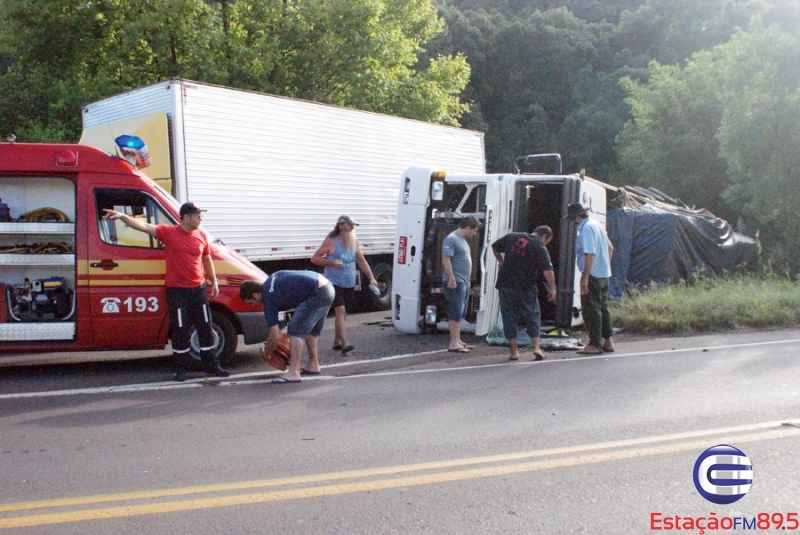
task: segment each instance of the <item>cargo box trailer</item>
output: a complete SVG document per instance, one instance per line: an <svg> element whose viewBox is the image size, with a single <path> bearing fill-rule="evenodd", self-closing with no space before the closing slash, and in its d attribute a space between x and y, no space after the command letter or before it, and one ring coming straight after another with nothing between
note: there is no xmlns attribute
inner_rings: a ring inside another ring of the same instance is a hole
<svg viewBox="0 0 800 535"><path fill-rule="evenodd" d="M480 132L288 98L176 79L139 88L86 105L83 109L84 132L80 142L114 152L116 137L126 134L141 137L148 145L152 165L144 171L182 202L189 200L209 210L203 222L208 233L269 273L279 269L316 269L309 260L341 215L348 214L358 223L359 244L381 287L379 297L366 290L356 294L378 308L388 309L390 301L399 176L410 166L429 166L461 173L485 173L484 140Z"/></svg>

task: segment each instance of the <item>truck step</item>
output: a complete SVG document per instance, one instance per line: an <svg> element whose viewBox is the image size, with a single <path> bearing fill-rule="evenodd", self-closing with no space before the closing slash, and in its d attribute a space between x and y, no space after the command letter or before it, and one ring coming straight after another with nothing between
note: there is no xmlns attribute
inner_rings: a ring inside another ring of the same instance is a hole
<svg viewBox="0 0 800 535"><path fill-rule="evenodd" d="M59 322L57 323L4 323L0 324L0 341L35 341L58 340L70 340L74 339L76 331L76 326L75 322Z"/></svg>

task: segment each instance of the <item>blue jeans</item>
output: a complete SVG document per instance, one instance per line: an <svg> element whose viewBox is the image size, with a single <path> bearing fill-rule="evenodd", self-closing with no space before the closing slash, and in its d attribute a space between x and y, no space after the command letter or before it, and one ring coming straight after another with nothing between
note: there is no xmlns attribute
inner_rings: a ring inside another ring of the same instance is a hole
<svg viewBox="0 0 800 535"><path fill-rule="evenodd" d="M535 289L523 291L509 288L499 288L500 305L503 324L504 335L507 340L516 339L518 334L518 324L521 317L524 321L528 335L532 338L537 338L540 334L540 309L538 299L538 293Z"/></svg>
<svg viewBox="0 0 800 535"><path fill-rule="evenodd" d="M335 292L332 284L329 283L319 288L314 296L304 301L296 307L287 329L289 336L305 338L311 336L318 337L322 331L326 317L334 298Z"/></svg>
<svg viewBox="0 0 800 535"><path fill-rule="evenodd" d="M447 312L448 320L458 322L463 318L467 307L468 295L468 285L461 281L457 281L457 287L454 291L448 288L446 282L443 287L443 293L448 303Z"/></svg>

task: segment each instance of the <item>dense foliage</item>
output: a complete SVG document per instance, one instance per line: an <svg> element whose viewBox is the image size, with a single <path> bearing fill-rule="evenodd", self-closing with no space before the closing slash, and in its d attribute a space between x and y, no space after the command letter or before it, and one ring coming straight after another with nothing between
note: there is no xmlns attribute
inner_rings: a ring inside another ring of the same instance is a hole
<svg viewBox="0 0 800 535"><path fill-rule="evenodd" d="M301 98L454 125L466 108L459 97L468 80L469 68L463 57L430 57L423 66L416 63L423 44L441 31L442 22L430 0L92 0L4 0L0 5L0 56L7 58L0 81L0 124L24 140L76 140L80 134L81 105L108 95L150 83L177 77Z"/></svg>
<svg viewBox="0 0 800 535"><path fill-rule="evenodd" d="M585 169L588 174L610 183L654 186L691 205L706 208L734 223L744 223L747 234L759 234L768 260L796 275L800 269L800 229L787 228L791 208L800 198L800 178L795 164L800 155L798 124L800 109L800 45L797 34L800 23L800 0L439 0L448 28L427 47L435 53L464 53L473 71L464 97L473 105L461 123L485 132L489 171L511 171L515 157L528 153L561 152L567 172Z"/></svg>
<svg viewBox="0 0 800 535"><path fill-rule="evenodd" d="M800 228L790 222L800 196L800 41L796 24L768 25L758 16L743 30L737 31L728 42L695 54L681 65L666 66L651 63L649 81L645 84L624 78L633 116L619 137L618 150L624 172L628 172L631 181L656 185L690 203L698 204L734 221L741 217L749 234L758 232L765 247L767 261L793 275L800 271Z"/></svg>
<svg viewBox="0 0 800 535"><path fill-rule="evenodd" d="M560 151L568 173L582 169L607 183L652 185L690 204L705 208L736 223L741 217L751 235L758 231L769 257L794 274L800 270L800 231L788 224L790 211L800 196L798 120L800 116L799 0L95 0L4 0L0 5L0 126L24 140L77 140L80 130L80 106L104 96L174 76L479 129L485 133L488 171L509 172L517 155Z"/></svg>
<svg viewBox="0 0 800 535"><path fill-rule="evenodd" d="M623 180L630 181L632 173L617 161L616 139L631 116L621 78L647 82L652 61L668 65L679 64L695 53L728 41L736 28L746 26L753 15L772 16L778 5L796 0L571 0L440 0L448 29L428 47L430 51L465 54L473 71L465 96L473 105L472 112L463 121L465 125L486 131L488 168L497 172L510 170L516 155L539 152L561 152L567 171L585 168L590 175L612 182Z"/></svg>

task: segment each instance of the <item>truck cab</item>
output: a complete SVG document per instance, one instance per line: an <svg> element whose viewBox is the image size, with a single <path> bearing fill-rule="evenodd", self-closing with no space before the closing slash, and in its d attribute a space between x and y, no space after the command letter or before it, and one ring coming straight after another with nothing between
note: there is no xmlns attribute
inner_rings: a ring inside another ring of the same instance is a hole
<svg viewBox="0 0 800 535"><path fill-rule="evenodd" d="M145 234L129 228L119 221L103 220L103 209L110 208L157 225L179 223L178 202L153 181L124 160L94 148L80 145L0 143L0 197L9 214L0 223L0 353L11 353L164 349L170 334L165 288L165 261L163 244ZM265 273L209 236L220 292L211 303L216 345L213 351L222 362L234 354L241 333L246 343L256 343L266 338L266 324L261 309L241 302L237 293L242 280L266 280ZM199 359L199 346L193 334L192 353Z"/></svg>
<svg viewBox="0 0 800 535"><path fill-rule="evenodd" d="M412 167L403 174L400 187L392 291L392 317L395 328L402 333L417 334L430 330L447 328L446 304L442 291L442 275L441 248L443 239L457 228L462 217L475 216L482 224L479 232L470 245L473 266L468 307L461 329L481 336L489 333L499 322L499 299L495 287L498 264L490 249L492 243L509 232L532 232L538 226L547 224L553 231L553 239L548 247L558 287L555 303L547 302L545 290L539 290L543 329L566 329L581 322L579 286L580 274L577 270L575 256L576 226L565 220L567 206L573 202L580 202L591 211L591 217L605 225L606 209L606 190L603 184L580 174L509 174L463 175L430 168Z"/></svg>

